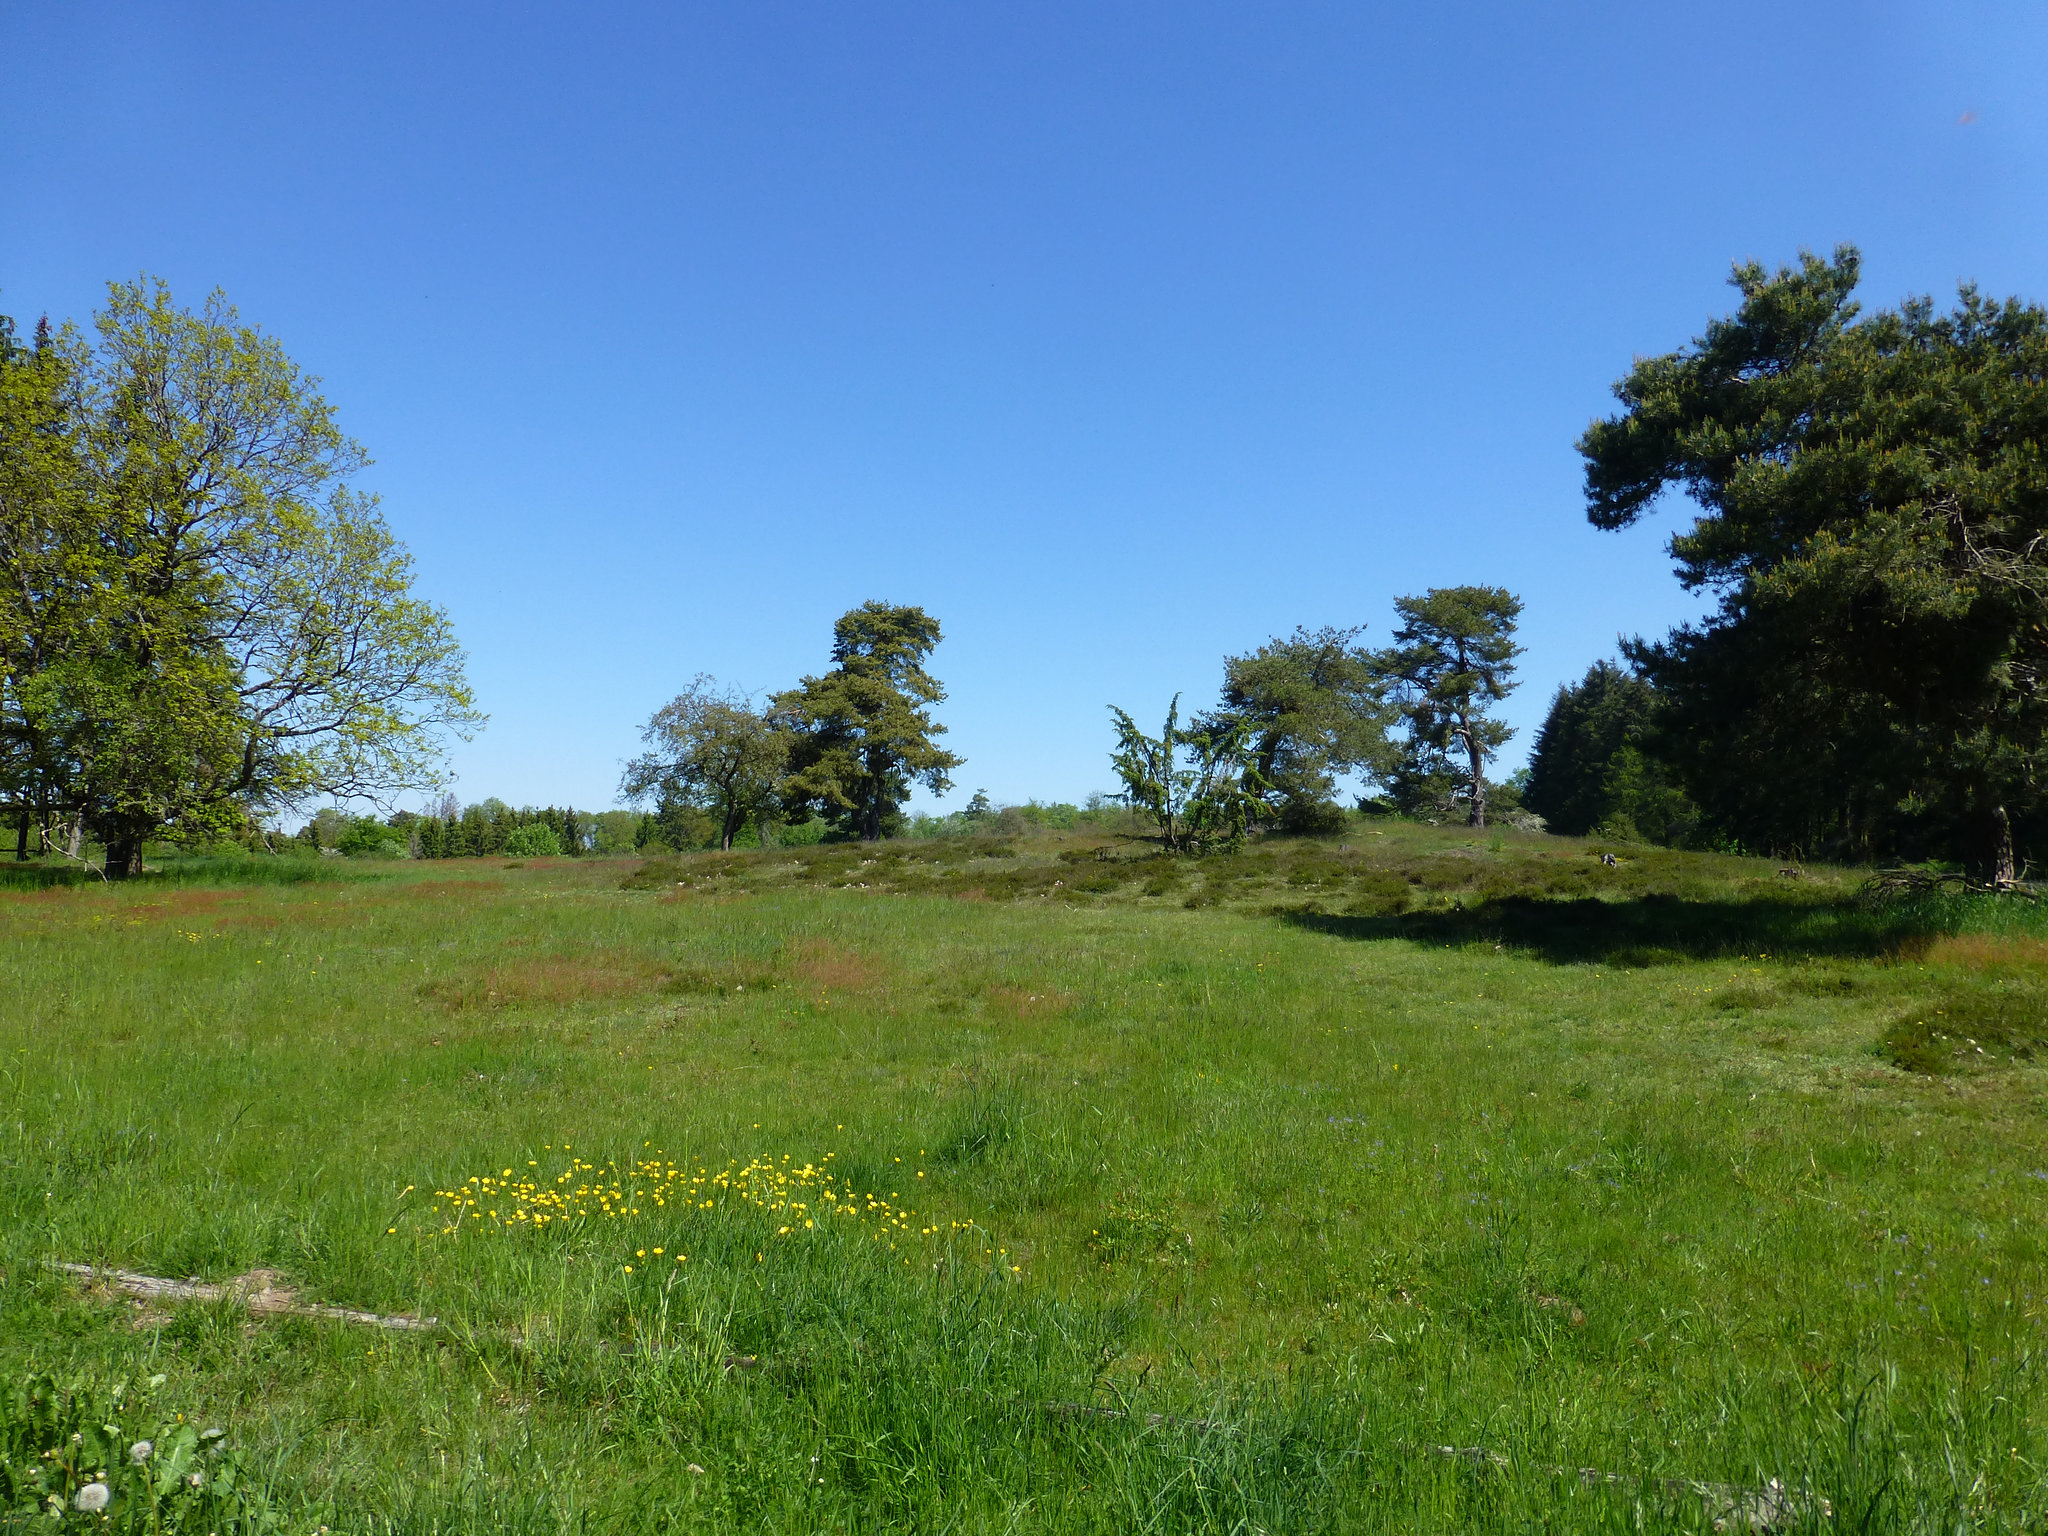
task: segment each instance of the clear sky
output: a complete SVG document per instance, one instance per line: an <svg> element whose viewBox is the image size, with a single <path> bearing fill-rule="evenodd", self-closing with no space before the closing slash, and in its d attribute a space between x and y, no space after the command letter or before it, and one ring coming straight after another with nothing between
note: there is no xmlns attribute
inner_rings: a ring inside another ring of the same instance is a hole
<svg viewBox="0 0 2048 1536"><path fill-rule="evenodd" d="M1300 624L1363 623L1383 643L1395 594L1475 581L1521 593L1527 654L1505 767L1520 761L1552 691L1632 633L1658 633L1696 608L1668 573L1668 521L1615 536L1585 525L1574 441L1634 355L1677 347L1729 304L1729 263L1859 243L1872 305L1967 280L2048 300L2048 5L2025 3L1271 5L934 3L134 5L0 1L0 312L86 318L109 278L158 273L189 303L216 285L313 372L377 462L364 479L418 559L418 590L452 611L491 725L453 757L463 797L608 806L640 721L698 671L759 690L823 669L832 619L868 597L922 604L941 619L950 745L968 757L954 796L1073 798L1109 785L1107 702L1154 720L1174 692L1209 703L1223 658Z"/></svg>

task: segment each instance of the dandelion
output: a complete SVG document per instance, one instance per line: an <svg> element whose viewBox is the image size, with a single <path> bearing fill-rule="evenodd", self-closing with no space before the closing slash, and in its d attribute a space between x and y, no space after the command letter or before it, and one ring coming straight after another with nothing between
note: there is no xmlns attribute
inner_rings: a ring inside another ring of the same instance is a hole
<svg viewBox="0 0 2048 1536"><path fill-rule="evenodd" d="M153 1444L150 1440L144 1439L133 1443L129 1448L128 1454L130 1461L138 1465L150 1459L154 1449Z"/></svg>
<svg viewBox="0 0 2048 1536"><path fill-rule="evenodd" d="M111 1501L111 1491L105 1483L96 1482L87 1485L79 1490L73 1501L76 1509L85 1513L96 1513L104 1511Z"/></svg>

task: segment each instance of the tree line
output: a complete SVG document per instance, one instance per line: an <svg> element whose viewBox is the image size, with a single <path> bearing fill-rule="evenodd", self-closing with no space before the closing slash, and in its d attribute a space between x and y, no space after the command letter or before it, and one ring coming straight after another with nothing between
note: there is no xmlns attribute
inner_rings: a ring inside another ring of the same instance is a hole
<svg viewBox="0 0 2048 1536"><path fill-rule="evenodd" d="M1601 530L1631 527L1675 489L1699 511L1671 546L1681 584L1716 596L1711 615L1657 640L1635 639L1555 697L1538 736L1517 810L1558 830L1854 861L1921 857L1963 864L1986 884L2011 885L2048 826L2048 329L2048 311L2018 299L1990 300L1967 284L1947 311L1920 297L1865 316L1855 298L1861 257L1849 246L1772 271L1746 262L1731 275L1741 303L1683 349L1638 360L1614 388L1621 409L1581 435L1588 519ZM1516 598L1495 588L1453 587L1399 600L1392 646L1370 651L1354 629L1304 630L1227 661L1220 707L1184 720L1175 698L1156 736L1119 707L1112 760L1125 799L1174 848L1227 843L1259 825L1306 832L1335 826L1337 779L1363 777L1366 806L1482 825L1506 803L1486 768L1510 734L1493 710L1514 685ZM808 758L814 782L850 783L837 759ZM865 835L888 828L895 801L874 796ZM958 760L937 756L935 785Z"/></svg>
<svg viewBox="0 0 2048 1536"><path fill-rule="evenodd" d="M447 794L428 812L397 811L385 817L346 814L334 807L323 808L283 843L258 833L250 846L301 853L332 853L346 856L431 859L508 855L515 857L626 853L634 851L644 818L627 811L583 812L570 807L514 807L494 797L466 806Z"/></svg>
<svg viewBox="0 0 2048 1536"><path fill-rule="evenodd" d="M1741 303L1681 350L1640 359L1614 388L1622 409L1581 436L1588 516L1598 529L1625 529L1648 515L1670 489L1684 492L1699 514L1670 544L1680 582L1717 598L1706 619L1623 647L1628 673L1600 668L1556 700L1532 765L1532 792L1563 831L1618 817L1670 837L1842 860L1935 859L1963 864L1986 884L2009 885L2048 827L2048 690L2048 310L2015 298L1991 300L1967 283L1947 311L1922 296L1865 316L1855 298L1861 256L1845 246L1773 271L1746 262L1731 274Z"/></svg>
<svg viewBox="0 0 2048 1536"><path fill-rule="evenodd" d="M1515 686L1517 598L1501 589L1468 585L1400 599L1393 646L1376 652L1359 644L1364 628L1300 630L1248 654L1227 658L1220 706L1182 723L1176 697L1159 736L1149 736L1126 710L1111 707L1117 742L1111 758L1124 806L1146 818L1169 849L1187 851L1237 840L1258 826L1313 833L1342 824L1338 780L1355 774L1383 783L1386 808L1487 824L1490 793L1487 768L1511 733L1493 711ZM620 789L627 801L645 806L672 847L690 817L701 817L726 849L750 826L771 840L780 826L818 827L826 835L876 840L911 827L903 807L914 785L942 794L963 760L937 741L946 732L932 712L946 694L926 663L942 637L939 623L922 609L872 601L844 615L834 627L830 669L758 702L703 675L651 717L642 733L648 750L628 763ZM983 795L962 814L966 823L995 813Z"/></svg>
<svg viewBox="0 0 2048 1536"><path fill-rule="evenodd" d="M1602 530L1631 527L1678 490L1697 512L1671 545L1680 583L1715 597L1710 615L1656 640L1633 639L1553 699L1523 783L1498 783L1490 768L1510 734L1497 709L1515 686L1517 597L1499 588L1460 585L1397 599L1389 645L1366 647L1362 628L1304 628L1225 661L1218 706L1184 718L1176 696L1156 731L1114 707L1111 760L1123 808L1175 850L1225 845L1255 829L1327 832L1347 813L1338 785L1364 783L1361 807L1483 826L1505 814L1569 831L1841 859L1931 858L1964 863L1989 884L2011 884L2048 826L2042 769L2048 702L2048 311L1964 286L1948 310L1923 297L1865 315L1856 300L1859 253L1848 246L1777 269L1737 266L1738 307L1679 350L1639 359L1614 388L1620 408L1580 437L1588 519ZM89 330L41 322L26 341L0 316L0 800L21 857L104 846L109 876L138 870L145 842L245 842L308 805L437 788L444 745L481 724L447 615L411 595L411 561L352 478L368 461L307 376L217 294L193 312L149 280L114 285ZM933 826L905 810L914 789L945 793L961 765L934 713L946 693L928 666L941 626L921 608L871 601L837 620L826 668L758 701L703 675L651 717L621 783L635 848L900 834ZM620 844L624 820L597 831L576 812L485 803L351 832L429 856Z"/></svg>

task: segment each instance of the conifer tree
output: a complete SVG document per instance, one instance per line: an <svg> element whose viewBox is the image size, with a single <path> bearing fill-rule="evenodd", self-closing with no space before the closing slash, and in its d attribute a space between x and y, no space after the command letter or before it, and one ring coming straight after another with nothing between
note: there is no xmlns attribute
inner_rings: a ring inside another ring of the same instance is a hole
<svg viewBox="0 0 2048 1536"><path fill-rule="evenodd" d="M1463 586L1432 589L1422 596L1395 600L1403 624L1394 632L1395 647L1381 654L1381 668L1395 685L1408 729L1406 758L1396 778L1412 783L1444 782L1465 803L1470 826L1486 826L1486 763L1512 735L1511 727L1492 717L1491 709L1515 688L1514 661L1522 650L1513 637L1522 602L1501 588Z"/></svg>
<svg viewBox="0 0 2048 1536"><path fill-rule="evenodd" d="M929 709L946 698L942 684L926 670L925 660L942 639L939 623L917 607L871 601L841 617L834 626L833 669L775 697L775 715L794 735L790 772L782 790L793 820L800 820L813 804L864 840L878 840L901 819L901 804L916 783L937 795L952 787L950 772L965 760L936 744L946 728L934 721Z"/></svg>

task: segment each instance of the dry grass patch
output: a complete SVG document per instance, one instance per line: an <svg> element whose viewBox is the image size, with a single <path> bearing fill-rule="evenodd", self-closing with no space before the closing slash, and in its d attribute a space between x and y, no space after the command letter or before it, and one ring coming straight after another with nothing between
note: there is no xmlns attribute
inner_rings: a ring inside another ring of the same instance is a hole
<svg viewBox="0 0 2048 1536"><path fill-rule="evenodd" d="M989 1012L997 1016L1022 1021L1064 1014L1076 1001L1072 994L1056 988L1047 987L1032 989L1010 986L997 986L986 992L986 1001Z"/></svg>
<svg viewBox="0 0 2048 1536"><path fill-rule="evenodd" d="M1936 938L1916 957L1929 965L1953 965L1973 969L1987 969L2005 967L2048 967L2048 939L1985 935L1961 935Z"/></svg>
<svg viewBox="0 0 2048 1536"><path fill-rule="evenodd" d="M464 976L435 981L422 988L423 995L450 1011L517 1006L569 1006L581 1003L611 1001L656 991L679 980L658 962L644 957L616 955L536 956L499 962Z"/></svg>
<svg viewBox="0 0 2048 1536"><path fill-rule="evenodd" d="M826 940L812 939L797 942L787 947L784 965L789 975L812 988L825 991L872 992L886 985L889 978L888 969L882 962Z"/></svg>

